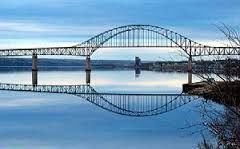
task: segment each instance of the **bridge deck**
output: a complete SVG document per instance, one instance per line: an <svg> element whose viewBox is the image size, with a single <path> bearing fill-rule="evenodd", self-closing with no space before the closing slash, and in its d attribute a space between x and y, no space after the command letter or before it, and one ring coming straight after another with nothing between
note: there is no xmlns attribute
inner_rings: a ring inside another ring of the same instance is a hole
<svg viewBox="0 0 240 149"><path fill-rule="evenodd" d="M70 47L53 47L18 49L4 49L0 50L0 56L23 56L36 54L39 55L62 55L85 56L89 56L93 54L97 49L102 48L141 48L139 47L145 48L149 47L156 48L162 47L163 48L179 48L183 50L187 54L193 56L198 56L221 55L240 55L240 47L213 47L201 44L194 41L182 35L170 30L161 27L150 25L125 25L127 26L122 26L108 30L93 37L86 41L74 46Z"/></svg>

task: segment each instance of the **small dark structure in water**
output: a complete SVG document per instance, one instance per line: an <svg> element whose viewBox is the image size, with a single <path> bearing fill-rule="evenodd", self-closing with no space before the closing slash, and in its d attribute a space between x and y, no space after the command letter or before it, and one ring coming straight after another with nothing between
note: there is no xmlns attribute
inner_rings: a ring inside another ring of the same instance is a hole
<svg viewBox="0 0 240 149"><path fill-rule="evenodd" d="M135 69L140 69L141 67L141 59L139 57L135 57Z"/></svg>

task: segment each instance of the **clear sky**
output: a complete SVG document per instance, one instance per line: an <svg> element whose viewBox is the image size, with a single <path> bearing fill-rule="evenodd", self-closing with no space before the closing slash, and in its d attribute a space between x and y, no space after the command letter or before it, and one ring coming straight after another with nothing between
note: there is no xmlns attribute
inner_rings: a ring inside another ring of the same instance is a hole
<svg viewBox="0 0 240 149"><path fill-rule="evenodd" d="M223 35L218 31L214 25L223 23L237 27L240 23L240 0L0 0L0 48L16 48L31 47L54 46L71 46L81 42L97 34L114 27L130 24L148 24L155 25L170 29L201 43L208 44L220 44L220 40L223 40ZM174 50L164 49L101 49L92 56L96 59L134 59L134 56L139 56L143 59L147 60L168 59L178 55Z"/></svg>

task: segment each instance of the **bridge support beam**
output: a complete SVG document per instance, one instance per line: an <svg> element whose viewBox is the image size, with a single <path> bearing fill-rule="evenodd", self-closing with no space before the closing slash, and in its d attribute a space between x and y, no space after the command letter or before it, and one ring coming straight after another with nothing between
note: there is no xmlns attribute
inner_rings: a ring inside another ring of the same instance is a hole
<svg viewBox="0 0 240 149"><path fill-rule="evenodd" d="M190 54L188 61L188 84L192 84L192 57Z"/></svg>
<svg viewBox="0 0 240 149"><path fill-rule="evenodd" d="M88 84L88 86L91 82L91 71L86 71L86 84Z"/></svg>
<svg viewBox="0 0 240 149"><path fill-rule="evenodd" d="M91 61L90 56L87 56L86 59L85 64L86 78L86 84L90 84L91 80Z"/></svg>
<svg viewBox="0 0 240 149"><path fill-rule="evenodd" d="M38 84L38 73L37 60L37 56L38 55L34 54L32 56L32 85L35 86Z"/></svg>
<svg viewBox="0 0 240 149"><path fill-rule="evenodd" d="M85 66L85 71L91 71L91 61L90 56L88 56L86 57Z"/></svg>

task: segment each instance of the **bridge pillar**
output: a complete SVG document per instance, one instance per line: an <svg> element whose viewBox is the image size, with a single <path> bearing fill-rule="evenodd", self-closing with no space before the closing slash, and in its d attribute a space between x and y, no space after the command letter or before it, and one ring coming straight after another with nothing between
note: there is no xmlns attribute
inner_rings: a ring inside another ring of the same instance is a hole
<svg viewBox="0 0 240 149"><path fill-rule="evenodd" d="M86 84L90 84L91 80L91 61L90 56L87 56L86 59L85 64L86 78Z"/></svg>
<svg viewBox="0 0 240 149"><path fill-rule="evenodd" d="M38 75L37 60L37 56L38 55L34 54L32 56L32 85L35 86L38 84Z"/></svg>
<svg viewBox="0 0 240 149"><path fill-rule="evenodd" d="M37 86L38 82L38 71L32 71L32 84L33 86Z"/></svg>
<svg viewBox="0 0 240 149"><path fill-rule="evenodd" d="M188 61L188 84L192 84L192 57L190 54Z"/></svg>
<svg viewBox="0 0 240 149"><path fill-rule="evenodd" d="M91 82L91 71L86 71L86 84L90 84Z"/></svg>
<svg viewBox="0 0 240 149"><path fill-rule="evenodd" d="M85 70L87 71L91 71L91 61L90 56L88 56L86 57L85 66Z"/></svg>
<svg viewBox="0 0 240 149"><path fill-rule="evenodd" d="M38 70L37 65L37 56L38 55L34 54L32 56L32 69L33 71L37 71Z"/></svg>

